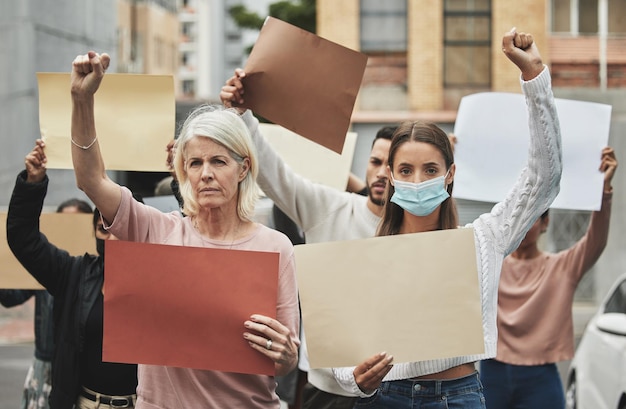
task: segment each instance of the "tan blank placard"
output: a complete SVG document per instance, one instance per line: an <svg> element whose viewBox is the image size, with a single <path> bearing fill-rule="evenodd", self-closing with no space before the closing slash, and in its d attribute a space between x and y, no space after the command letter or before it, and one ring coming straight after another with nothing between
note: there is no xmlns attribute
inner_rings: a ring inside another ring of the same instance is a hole
<svg viewBox="0 0 626 409"><path fill-rule="evenodd" d="M126 74L106 74L95 96L95 117L98 140L107 170L150 171L167 172L165 147L175 136L175 105L173 76ZM71 135L71 122L70 73L38 73L40 129L45 142L48 168L72 169L70 133Z"/></svg>
<svg viewBox="0 0 626 409"><path fill-rule="evenodd" d="M82 255L86 252L92 254L96 254L95 237L93 226L93 214L42 213L40 219L40 229L51 243L75 256ZM0 276L0 288L27 289L39 289L43 288L22 266L13 254L8 246L6 232L7 213L0 213L0 264L2 268Z"/></svg>
<svg viewBox="0 0 626 409"><path fill-rule="evenodd" d="M410 362L484 353L482 318L473 228L449 230L296 246L295 250L303 323L311 368L355 366L374 354L385 351L393 355L395 363Z"/></svg>
<svg viewBox="0 0 626 409"><path fill-rule="evenodd" d="M260 131L274 149L288 165L292 168L294 172L314 182L335 188L341 191L345 191L350 173L357 138L357 134L353 132L347 133L341 154L332 151L281 126L273 124L259 124Z"/></svg>

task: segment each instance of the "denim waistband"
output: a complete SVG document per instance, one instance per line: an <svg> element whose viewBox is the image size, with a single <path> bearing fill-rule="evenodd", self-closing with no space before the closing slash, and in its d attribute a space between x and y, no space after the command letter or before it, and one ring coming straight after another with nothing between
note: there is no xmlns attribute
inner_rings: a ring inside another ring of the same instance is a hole
<svg viewBox="0 0 626 409"><path fill-rule="evenodd" d="M400 380L383 382L378 391L384 393L398 394L406 396L450 396L472 392L482 391L482 385L480 381L478 372L477 371L472 374L460 378L441 380Z"/></svg>

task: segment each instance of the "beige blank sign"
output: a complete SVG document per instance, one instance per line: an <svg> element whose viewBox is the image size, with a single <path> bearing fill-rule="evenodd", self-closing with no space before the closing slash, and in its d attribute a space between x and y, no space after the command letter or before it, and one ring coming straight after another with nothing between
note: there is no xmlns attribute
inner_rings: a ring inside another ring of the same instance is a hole
<svg viewBox="0 0 626 409"><path fill-rule="evenodd" d="M481 307L473 228L458 229L345 241L302 245L296 246L296 261L304 329L311 368L343 367L356 365L372 355L385 351L393 355L395 363L419 361L484 353Z"/></svg>
<svg viewBox="0 0 626 409"><path fill-rule="evenodd" d="M72 255L82 255L86 252L96 254L94 229L93 228L93 214L42 213L40 219L40 229L45 234L49 241L58 247L67 251ZM0 288L27 289L41 289L42 287L22 266L13 254L8 246L6 233L7 213L0 213L0 263L2 270L0 277Z"/></svg>

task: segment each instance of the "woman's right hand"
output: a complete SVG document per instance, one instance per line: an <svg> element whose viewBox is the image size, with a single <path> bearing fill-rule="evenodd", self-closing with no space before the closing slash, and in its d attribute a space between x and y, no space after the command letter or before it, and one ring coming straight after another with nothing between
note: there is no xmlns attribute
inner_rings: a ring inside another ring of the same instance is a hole
<svg viewBox="0 0 626 409"><path fill-rule="evenodd" d="M25 166L27 174L26 183L39 183L45 178L46 172L46 167L47 159L44 150L45 144L42 139L37 139L33 150L26 155L25 160Z"/></svg>
<svg viewBox="0 0 626 409"><path fill-rule="evenodd" d="M173 177L176 178L175 171L174 163L174 159L176 151L176 141L177 140L173 139L166 145L166 150L167 154L166 163L168 170Z"/></svg>
<svg viewBox="0 0 626 409"><path fill-rule="evenodd" d="M285 375L297 366L298 356L298 350L300 345L300 341L295 335L291 333L290 329L277 320L260 314L253 314L250 319L245 321L244 325L247 330L243 335L252 348L271 359L275 364L276 375Z"/></svg>
<svg viewBox="0 0 626 409"><path fill-rule="evenodd" d="M233 76L226 81L226 84L222 88L220 94L220 98L224 106L228 108L236 108L241 113L246 110L237 107L238 105L242 105L244 102L243 96L244 92L244 88L242 80L246 75L244 71L238 68Z"/></svg>
<svg viewBox="0 0 626 409"><path fill-rule="evenodd" d="M355 381L362 392L369 394L373 393L380 385L383 379L392 368L393 356L389 355L385 352L382 352L371 357L356 367L353 371Z"/></svg>

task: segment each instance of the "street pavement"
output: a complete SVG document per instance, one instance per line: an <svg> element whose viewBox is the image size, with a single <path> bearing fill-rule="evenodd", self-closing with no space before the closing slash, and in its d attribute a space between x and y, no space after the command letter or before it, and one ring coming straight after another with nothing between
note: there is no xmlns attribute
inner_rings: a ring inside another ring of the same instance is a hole
<svg viewBox="0 0 626 409"><path fill-rule="evenodd" d="M34 298L21 306L8 309L0 307L0 409L14 409L19 407L25 377L33 356L34 346L33 316L34 312ZM595 306L587 304L575 304L574 309L574 330L577 344L588 321L596 310ZM564 388L566 383L566 376L569 365L569 361L557 364L563 380ZM281 408L286 407L283 402Z"/></svg>
<svg viewBox="0 0 626 409"><path fill-rule="evenodd" d="M30 343L21 343L0 345L0 409L15 409L19 408L25 377L33 356L34 345L31 341Z"/></svg>
<svg viewBox="0 0 626 409"><path fill-rule="evenodd" d="M34 298L20 306L8 309L0 307L0 409L14 409L19 408L22 392L27 371L31 363L34 351L34 332L33 328Z"/></svg>
<svg viewBox="0 0 626 409"><path fill-rule="evenodd" d="M34 330L33 326L34 308L34 298L23 305L7 309L0 306L0 409L15 409L20 407L22 392L26 375L31 363L34 351ZM281 401L281 409L287 409L286 403Z"/></svg>

